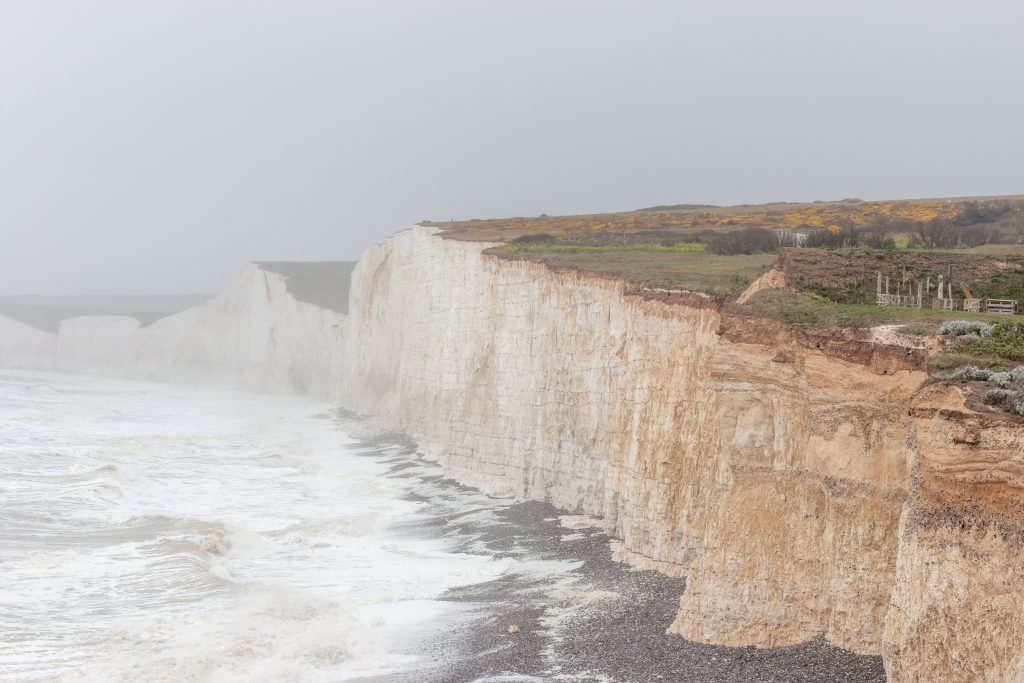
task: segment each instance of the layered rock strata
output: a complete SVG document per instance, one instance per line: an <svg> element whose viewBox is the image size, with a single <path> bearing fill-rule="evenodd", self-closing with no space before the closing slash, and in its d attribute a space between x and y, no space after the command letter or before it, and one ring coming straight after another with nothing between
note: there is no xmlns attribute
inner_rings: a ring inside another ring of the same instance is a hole
<svg viewBox="0 0 1024 683"><path fill-rule="evenodd" d="M1024 680L1024 619L1021 615L1024 591L1024 427L1019 420L968 405L959 388L938 384L922 389L911 410L918 460L902 522L896 578L885 630L883 654L890 680L903 682L968 681L1007 683Z"/></svg>

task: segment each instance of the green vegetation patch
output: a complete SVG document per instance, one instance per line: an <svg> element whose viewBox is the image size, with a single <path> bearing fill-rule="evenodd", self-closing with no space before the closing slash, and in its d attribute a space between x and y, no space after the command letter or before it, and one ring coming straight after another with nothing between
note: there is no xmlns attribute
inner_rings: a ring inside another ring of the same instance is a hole
<svg viewBox="0 0 1024 683"><path fill-rule="evenodd" d="M806 331L819 331L835 328L867 328L887 324L905 325L900 331L906 334L934 335L943 322L954 319L969 319L990 322L1000 317L996 314L968 313L960 311L937 310L920 308L886 307L869 304L847 304L837 303L815 294L785 290L767 290L757 294L743 305L733 303L726 306L726 311L734 314L775 319Z"/></svg>
<svg viewBox="0 0 1024 683"><path fill-rule="evenodd" d="M647 244L605 245L581 245L547 242L512 242L499 247L502 251L524 254L592 254L631 252L682 253L697 253L706 251L706 244L691 242L683 242L671 245Z"/></svg>
<svg viewBox="0 0 1024 683"><path fill-rule="evenodd" d="M954 347L957 352L976 358L996 358L1014 361L1024 361L1024 328L1020 323L1003 319L995 322L983 335L967 334L958 337Z"/></svg>
<svg viewBox="0 0 1024 683"><path fill-rule="evenodd" d="M756 278L767 271L776 258L775 254L760 254L733 256L719 256L707 253L701 244L683 243L667 246L646 244L586 246L532 241L501 245L486 252L503 258L526 260L545 264L554 268L571 269L590 274L622 279L634 284L671 290L695 291L717 296L735 295L741 292Z"/></svg>
<svg viewBox="0 0 1024 683"><path fill-rule="evenodd" d="M872 303L875 298L878 272L890 280L890 293L897 293L897 283L906 278L908 285L902 289L903 294L917 293L915 282L920 281L924 285L930 282L931 290L923 294L934 296L939 274L953 284L954 298L962 298L961 283L967 284L975 298L1024 299L1024 256L1018 251L1007 249L998 254L960 252L904 250L890 251L867 249L793 249L784 251L780 258L784 268L788 285L802 291L822 296L841 303Z"/></svg>

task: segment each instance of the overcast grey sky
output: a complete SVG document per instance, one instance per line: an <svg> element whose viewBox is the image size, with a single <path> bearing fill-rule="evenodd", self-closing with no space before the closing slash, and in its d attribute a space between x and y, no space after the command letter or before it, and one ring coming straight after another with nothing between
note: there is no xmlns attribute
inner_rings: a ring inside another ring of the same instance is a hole
<svg viewBox="0 0 1024 683"><path fill-rule="evenodd" d="M218 290L245 260L354 259L367 246L418 220L627 210L653 204L1024 193L1024 4L1016 2L764 1L374 0L370 2L287 0L0 0L0 293L174 293Z"/></svg>

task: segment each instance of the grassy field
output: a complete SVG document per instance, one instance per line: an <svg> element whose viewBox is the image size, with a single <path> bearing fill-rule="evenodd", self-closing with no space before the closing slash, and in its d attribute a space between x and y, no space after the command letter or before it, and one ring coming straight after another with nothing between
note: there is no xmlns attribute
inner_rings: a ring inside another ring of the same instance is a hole
<svg viewBox="0 0 1024 683"><path fill-rule="evenodd" d="M744 290L749 283L766 271L776 259L776 254L761 254L738 256L718 256L705 253L702 245L676 245L669 247L654 245L640 245L585 247L568 245L531 243L527 244L506 244L488 251L503 258L530 260L558 268L565 268L621 279L644 286L695 291L718 296L735 295Z"/></svg>
<svg viewBox="0 0 1024 683"><path fill-rule="evenodd" d="M865 329L881 325L899 325L903 334L935 336L940 325L947 320L1019 321L1021 317L926 308L886 307L856 302L868 288L873 299L874 279L864 274L877 268L892 272L893 280L905 267L908 272L918 273L947 271L972 279L976 287L984 283L985 289L1016 288L1024 271L1014 258L1016 252L1006 252L1000 260L980 252L951 254L928 252L917 253L868 250L792 250L796 257L782 256L790 288L761 291L745 304L734 303L734 297L777 262L777 254L724 256L707 253L702 245L688 243L666 246L650 244L578 245L553 242L519 242L497 246L487 251L502 258L543 263L550 267L600 275L648 287L702 292L719 298L726 314L773 319L809 332L843 329ZM1007 339L983 339L967 345L954 343L929 361L934 371L972 365L1000 369L1016 365L1024 356L1024 340L1015 324ZM827 290L836 297L823 296L819 290Z"/></svg>
<svg viewBox="0 0 1024 683"><path fill-rule="evenodd" d="M955 311L880 306L860 304L839 304L815 295L785 290L768 290L755 295L745 306L733 303L725 306L726 312L744 316L761 317L777 320L808 332L818 332L837 328L852 329L863 329L890 324L901 325L900 332L904 334L927 336L936 335L940 325L947 320L978 320L988 323L1002 323L991 336L981 339L964 337L960 344L955 338L949 346L929 359L929 366L932 371L950 370L972 365L1000 372L1020 364L1024 357L1024 332L1017 327L1020 317Z"/></svg>
<svg viewBox="0 0 1024 683"><path fill-rule="evenodd" d="M685 242L669 245L639 243L622 245L582 245L544 242L514 242L502 246L502 250L507 253L548 255L553 254L611 254L633 252L682 254L683 253L702 253L706 251L706 245L701 243Z"/></svg>
<svg viewBox="0 0 1024 683"><path fill-rule="evenodd" d="M512 242L489 250L502 257L524 259L623 279L636 283L670 289L684 289L718 295L736 294L779 259L791 288L840 304L863 304L874 301L877 271L890 278L892 292L896 292L896 282L905 276L909 282L930 280L933 294L939 275L952 276L957 296L961 296L960 283L966 282L976 297L1024 299L1024 254L1009 250L998 250L948 252L942 251L847 249L785 249L780 258L772 253L732 256L723 256L706 253L704 244L680 243L668 246L653 244L620 244L586 245L545 241L541 242ZM1017 245L989 245L1013 247Z"/></svg>
<svg viewBox="0 0 1024 683"><path fill-rule="evenodd" d="M726 306L726 311L736 314L775 319L807 331L818 331L833 328L866 328L887 324L897 324L906 326L900 331L909 334L934 335L939 325L946 320L982 320L987 322L1005 320L1007 316L959 311L936 310L925 308L886 307L867 304L840 304L812 294L785 290L768 290L753 297L747 304L741 305L733 303Z"/></svg>
<svg viewBox="0 0 1024 683"><path fill-rule="evenodd" d="M1024 255L1024 245L1020 244L987 244L964 250L968 253L985 255L1006 256L1015 256Z"/></svg>
<svg viewBox="0 0 1024 683"><path fill-rule="evenodd" d="M889 278L892 293L896 293L896 283L905 277L917 293L915 282L930 283L933 290L925 294L933 294L939 274L954 285L954 296L961 297L960 283L965 283L976 298L1006 298L1024 300L1024 250L993 249L998 246L1016 248L1018 245L986 245L985 249L952 251L940 250L874 250L862 248L844 249L795 249L784 252L781 258L789 285L799 290L815 294L840 303L864 303L874 301L878 271Z"/></svg>
<svg viewBox="0 0 1024 683"><path fill-rule="evenodd" d="M719 233L754 227L771 229L901 224L914 226L936 218L951 219L961 204L946 200L919 200L880 202L847 201L731 207L690 206L660 207L619 214L501 219L440 224L445 238L502 242L487 252L502 258L543 263L550 267L614 278L645 287L706 293L718 299L727 314L773 319L806 331L865 329L881 325L899 325L905 334L936 335L941 323L950 320L1006 321L1010 326L1006 334L950 341L930 361L936 369L974 364L997 368L1024 361L1024 327L1016 326L1021 317L930 309L939 275L954 286L954 297L961 300L963 283L975 298L1024 299L1024 244L994 244L962 250L907 248L920 240L909 231L891 233L896 249L874 249L863 246L839 248L787 248L775 253L724 256L707 252L708 246L721 253L723 244L750 249L772 248L763 244L731 243ZM878 273L889 280L892 294L903 281L902 292L916 294L919 281L925 298L925 308L882 307L873 304ZM783 269L788 289L763 291L741 306L734 298L772 266Z"/></svg>

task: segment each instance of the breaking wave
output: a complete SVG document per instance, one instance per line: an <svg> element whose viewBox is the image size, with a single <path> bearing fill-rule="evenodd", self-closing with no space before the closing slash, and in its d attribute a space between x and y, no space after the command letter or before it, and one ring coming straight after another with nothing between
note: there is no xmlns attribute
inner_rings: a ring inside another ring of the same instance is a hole
<svg viewBox="0 0 1024 683"><path fill-rule="evenodd" d="M472 541L450 530L439 540L413 531L433 519L430 501L412 494L416 479L391 476L384 458L367 457L367 447L350 441L322 416L331 408L314 401L40 373L3 372L0 376L0 571L0 679L42 681L334 681L416 666L406 636L416 624L457 618L457 605L436 600L449 587L488 581L507 570L507 564L484 554L456 551ZM484 514L478 501L461 513Z"/></svg>

